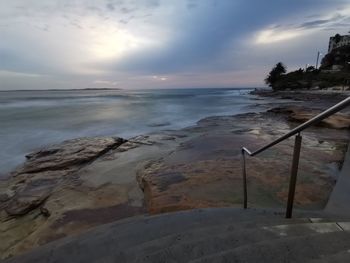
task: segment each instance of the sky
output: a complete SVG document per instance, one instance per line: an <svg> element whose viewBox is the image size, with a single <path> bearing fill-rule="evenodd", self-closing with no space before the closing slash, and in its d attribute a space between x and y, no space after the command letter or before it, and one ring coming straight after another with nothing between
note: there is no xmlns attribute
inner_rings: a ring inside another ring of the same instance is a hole
<svg viewBox="0 0 350 263"><path fill-rule="evenodd" d="M71 89L94 88L146 89L157 88L238 87L264 87L264 79L268 72L280 60L291 70L315 64L318 51L327 52L329 37L337 33L346 34L350 31L350 0L137 0L0 0L0 90L35 89Z"/></svg>

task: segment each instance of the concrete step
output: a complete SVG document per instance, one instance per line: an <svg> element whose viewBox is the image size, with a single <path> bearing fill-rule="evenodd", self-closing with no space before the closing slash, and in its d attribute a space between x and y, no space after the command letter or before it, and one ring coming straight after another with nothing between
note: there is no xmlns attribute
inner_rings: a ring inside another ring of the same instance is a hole
<svg viewBox="0 0 350 263"><path fill-rule="evenodd" d="M329 255L326 256L319 259L316 259L312 260L306 262L308 263L345 263L350 262L350 250L348 249L349 250L342 251L335 254Z"/></svg>
<svg viewBox="0 0 350 263"><path fill-rule="evenodd" d="M116 222L100 226L92 230L78 236L73 236L61 239L50 243L23 255L9 260L8 262L36 262L34 263L46 262L45 258L52 257L56 258L58 262L65 262L72 257L78 260L74 262L93 262L101 259L101 255L116 255L127 248L166 236L191 230L202 227L231 223L249 221L264 221L284 218L283 216L270 210L260 209L251 209L245 210L238 208L212 208L210 209L201 209L151 216L139 217Z"/></svg>
<svg viewBox="0 0 350 263"><path fill-rule="evenodd" d="M273 218L267 217L269 218L261 218L258 222L254 219L249 220L237 223L222 224L216 225L207 225L189 230L179 232L175 234L167 235L157 239L151 240L135 246L129 247L128 249L121 251L120 258L126 261L136 260L136 255L140 256L144 255L148 255L166 248L187 242L192 241L192 242L204 240L221 234L223 235L231 233L236 233L240 231L249 231L250 229L254 229L258 227L265 227L277 225L283 225L305 223L310 223L310 220L306 218L294 219Z"/></svg>
<svg viewBox="0 0 350 263"><path fill-rule="evenodd" d="M21 256L10 259L5 262L11 262L36 263L47 262L48 258L54 259L54 262L112 262L123 257L127 260L129 255L132 254L131 249L147 252L154 252L163 249L168 246L175 245L181 243L181 236L184 235L184 241L209 238L213 235L227 232L231 227L231 232L236 232L243 229L247 229L259 226L269 226L279 224L285 224L307 222L307 219L295 219L289 220L283 219L284 212L275 212L271 210L261 209L251 209L245 210L237 208L214 208L210 209L201 209L165 214L154 216L147 216L134 218L103 225L81 235L68 237L50 243ZM180 236L180 240L176 241Z"/></svg>
<svg viewBox="0 0 350 263"><path fill-rule="evenodd" d="M126 258L126 262L135 262L130 259L132 259L139 263L151 262L153 263L168 262L169 260L175 262L187 262L194 259L220 251L231 249L249 244L259 243L258 242L296 236L305 236L320 233L327 233L343 231L337 223L305 223L301 224L293 223L295 224L290 224L254 227L250 229L237 228L233 231L211 233L207 236L199 237L194 236L187 239L184 239L169 246L165 242L163 245L159 242L157 251L150 253L150 250L143 250L141 251L137 248L132 249L138 253L130 254L130 257Z"/></svg>
<svg viewBox="0 0 350 263"><path fill-rule="evenodd" d="M233 262L237 263L244 262L267 262L271 263L290 262L306 262L309 260L324 258L326 256L350 249L350 233L346 231L336 231L338 232L324 233L320 233L306 236L290 237L265 241L260 242L226 250L191 261L191 263L216 263Z"/></svg>

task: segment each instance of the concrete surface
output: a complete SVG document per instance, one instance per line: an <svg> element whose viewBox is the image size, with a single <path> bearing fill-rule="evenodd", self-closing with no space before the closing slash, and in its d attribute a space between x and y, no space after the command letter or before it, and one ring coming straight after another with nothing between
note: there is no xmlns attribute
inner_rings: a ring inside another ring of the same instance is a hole
<svg viewBox="0 0 350 263"><path fill-rule="evenodd" d="M5 262L37 263L46 262L160 262L213 262L304 262L308 259L322 258L326 256L350 249L350 233L346 230L350 228L350 224L346 221L337 221L326 217L319 220L307 218L304 213L295 212L295 219L283 219L283 213L260 209L214 208L212 209L201 209L151 216L141 216L111 223L96 228L86 233L57 240L23 255L9 259ZM289 256L296 261L288 261Z"/></svg>
<svg viewBox="0 0 350 263"><path fill-rule="evenodd" d="M350 146L349 144L345 158L342 169L338 177L337 182L330 197L325 209L326 212L339 215L350 216Z"/></svg>

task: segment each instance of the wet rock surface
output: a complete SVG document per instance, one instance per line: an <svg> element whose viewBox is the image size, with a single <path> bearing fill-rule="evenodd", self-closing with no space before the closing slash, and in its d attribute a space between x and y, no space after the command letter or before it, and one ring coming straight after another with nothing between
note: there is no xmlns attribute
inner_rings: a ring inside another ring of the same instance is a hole
<svg viewBox="0 0 350 263"><path fill-rule="evenodd" d="M185 130L196 135L180 145L172 153L157 160L150 161L143 170L138 171L138 180L142 189L144 190L147 207L150 213L156 213L195 208L215 206L241 206L243 201L241 160L240 147L247 146L253 150L270 142L287 132L297 124L287 121L289 117L271 112L219 117L211 117L202 120L195 126ZM326 203L336 180L336 172L343 161L345 151L348 140L348 132L344 130L339 130L317 127L313 127L304 133L299 176L296 194L296 208L322 209ZM249 202L251 206L264 207L283 207L287 199L288 185L293 147L293 138L255 157L247 160Z"/></svg>
<svg viewBox="0 0 350 263"><path fill-rule="evenodd" d="M38 207L50 196L51 190L52 189L45 188L43 189L38 189L26 191L24 191L16 195L16 197L12 198L5 207L5 210L9 216L19 216L27 214L29 212L34 209Z"/></svg>
<svg viewBox="0 0 350 263"><path fill-rule="evenodd" d="M11 174L9 178L0 181L0 259L15 255L57 239L67 236L81 233L93 227L127 217L147 213L144 201L144 195L136 180L137 171L142 170L148 161L168 154L188 137L183 131L169 131L157 134L143 135L125 140L118 138L106 137L84 138L67 141L30 154L26 163Z"/></svg>
<svg viewBox="0 0 350 263"><path fill-rule="evenodd" d="M86 185L86 181L80 176L80 172L83 168L92 164L98 158L117 148L127 141L116 137L94 137L92 138L81 138L66 141L29 154L25 163L11 174L9 178L0 182L0 221L0 237L2 241L0 247L1 257L5 257L44 243L49 240L79 232L103 222L108 222L115 219L105 213L97 213L100 211L108 211L109 207L113 207L114 215L119 214L115 211L120 209L119 217L135 215L144 210L142 204L135 207L129 204L128 200L118 188L120 187L106 183L102 186L96 187ZM73 221L68 224L69 215L74 211L80 211L85 217L84 223L75 223L79 225L72 229ZM62 218L66 218L60 228L54 228ZM98 216L100 218L98 222L92 218ZM90 209L98 212L85 213ZM116 190L121 193L113 195ZM93 174L98 177L98 172Z"/></svg>
<svg viewBox="0 0 350 263"><path fill-rule="evenodd" d="M318 90L313 91L307 90L287 91L280 91L260 90L256 90L251 93L254 95L258 95L258 98L269 97L280 99L285 99L297 101L305 101L309 102L308 106L317 106L320 104L327 107L336 103L348 97L350 93L342 92L333 92Z"/></svg>
<svg viewBox="0 0 350 263"><path fill-rule="evenodd" d="M317 115L321 113L321 110L312 109L303 107L288 106L286 107L277 107L269 110L269 112L286 114L288 116L288 120L302 123L307 121L311 119ZM341 113L337 113L332 115L315 125L331 128L338 129L348 129L350 126L350 114Z"/></svg>
<svg viewBox="0 0 350 263"><path fill-rule="evenodd" d="M26 156L27 160L24 165L12 173L13 178L10 183L14 193L12 197L2 202L8 215L13 216L21 216L40 206L52 193L56 187L64 184L65 179L73 179L74 183L74 176L71 178L66 178L75 173L85 165L112 149L117 147L126 141L120 138L104 137L96 138L81 138L66 141L60 144L54 145L30 154Z"/></svg>
<svg viewBox="0 0 350 263"><path fill-rule="evenodd" d="M92 161L108 151L121 145L125 140L121 138L103 137L98 137L96 138L80 138L66 141L58 145L55 145L30 154L26 156L27 160L23 166L15 172L15 174L34 173L45 171L52 171L59 170L74 171L82 165Z"/></svg>

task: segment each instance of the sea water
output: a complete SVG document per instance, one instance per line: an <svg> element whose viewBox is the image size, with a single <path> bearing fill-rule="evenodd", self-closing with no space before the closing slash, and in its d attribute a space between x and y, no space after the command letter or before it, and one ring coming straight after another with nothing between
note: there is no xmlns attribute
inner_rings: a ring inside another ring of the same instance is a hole
<svg viewBox="0 0 350 263"><path fill-rule="evenodd" d="M192 125L202 118L215 115L230 115L252 111L252 107L257 104L249 93L249 89L165 89L161 90L79 90L45 91L0 91L0 176L4 176L10 171L25 160L25 154L49 144L58 143L64 140L86 136L116 136L127 138L159 130L178 129Z"/></svg>

